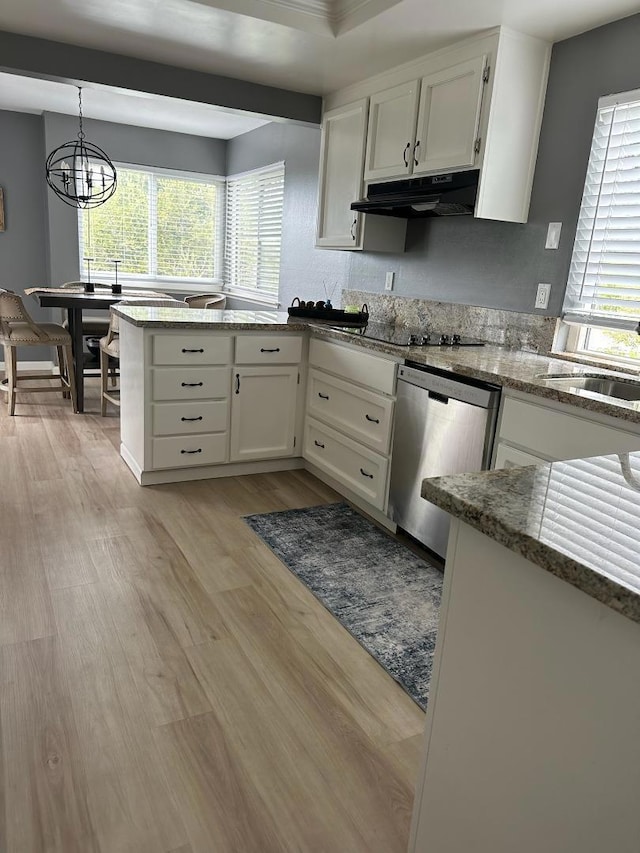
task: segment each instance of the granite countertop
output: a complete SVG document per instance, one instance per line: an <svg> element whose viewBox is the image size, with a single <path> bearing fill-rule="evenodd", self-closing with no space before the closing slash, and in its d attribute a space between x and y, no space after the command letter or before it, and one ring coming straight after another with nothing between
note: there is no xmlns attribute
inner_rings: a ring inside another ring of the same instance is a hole
<svg viewBox="0 0 640 853"><path fill-rule="evenodd" d="M437 347L402 347L363 338L358 329L341 330L310 324L313 332L323 337L345 341L368 350L387 354L398 358L456 373L502 386L614 417L640 425L640 401L628 401L609 398L583 389L567 387L566 381L559 383L540 378L547 375L604 374L637 382L639 377L618 371L581 364L547 356L488 344L482 347L441 348Z"/></svg>
<svg viewBox="0 0 640 853"><path fill-rule="evenodd" d="M310 329L313 333L329 339L345 341L373 352L385 353L402 361L407 360L489 382L509 388L640 424L640 401L627 401L609 398L581 389L540 378L552 374L605 374L637 381L637 376L528 352L488 344L482 347L442 348L402 347L363 338L359 329L340 330L315 321L289 317L286 312L266 311L244 311L120 305L111 308L122 320L139 327L162 329L176 328L249 331L259 330L300 332Z"/></svg>
<svg viewBox="0 0 640 853"><path fill-rule="evenodd" d="M291 320L286 312L245 310L226 310L196 309L185 307L161 307L126 305L114 305L111 310L121 319L135 326L157 329L181 328L185 329L240 330L305 331L308 327L308 323Z"/></svg>
<svg viewBox="0 0 640 853"><path fill-rule="evenodd" d="M640 622L640 451L553 463L544 465L425 479L422 485L423 497L508 548L636 622Z"/></svg>

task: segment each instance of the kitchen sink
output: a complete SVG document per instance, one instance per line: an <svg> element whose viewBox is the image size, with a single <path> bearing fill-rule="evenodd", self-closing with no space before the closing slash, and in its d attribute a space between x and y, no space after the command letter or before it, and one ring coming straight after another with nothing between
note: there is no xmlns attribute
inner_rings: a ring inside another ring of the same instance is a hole
<svg viewBox="0 0 640 853"><path fill-rule="evenodd" d="M625 379L599 374L568 374L539 374L537 378L551 383L564 385L568 388L588 391L602 395L628 401L635 401L640 400L640 380Z"/></svg>

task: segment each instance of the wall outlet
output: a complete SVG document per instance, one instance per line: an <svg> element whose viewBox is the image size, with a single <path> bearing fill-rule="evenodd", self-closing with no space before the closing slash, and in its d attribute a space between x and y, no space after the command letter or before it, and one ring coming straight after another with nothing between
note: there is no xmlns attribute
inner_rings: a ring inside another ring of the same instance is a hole
<svg viewBox="0 0 640 853"><path fill-rule="evenodd" d="M551 289L551 284L547 283L539 283L538 285L534 308L539 309L544 309L548 307L549 300Z"/></svg>
<svg viewBox="0 0 640 853"><path fill-rule="evenodd" d="M545 249L558 249L559 245L562 223L560 222L549 222L545 246Z"/></svg>
<svg viewBox="0 0 640 853"><path fill-rule="evenodd" d="M386 273L385 282L385 291L392 291L394 286L395 272L391 271Z"/></svg>

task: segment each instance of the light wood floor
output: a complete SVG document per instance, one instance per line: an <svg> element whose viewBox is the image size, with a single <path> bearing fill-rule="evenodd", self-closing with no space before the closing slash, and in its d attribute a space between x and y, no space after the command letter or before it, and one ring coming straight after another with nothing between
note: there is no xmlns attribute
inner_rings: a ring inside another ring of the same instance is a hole
<svg viewBox="0 0 640 853"><path fill-rule="evenodd" d="M118 418L71 414L69 405L53 394L19 399L14 419L0 409L0 723L1 729L0 852L7 853L269 853L282 850L303 853L405 853L425 715L241 521L241 515L332 502L338 496L305 471L140 488L118 456ZM88 409L98 411L95 381L88 383Z"/></svg>

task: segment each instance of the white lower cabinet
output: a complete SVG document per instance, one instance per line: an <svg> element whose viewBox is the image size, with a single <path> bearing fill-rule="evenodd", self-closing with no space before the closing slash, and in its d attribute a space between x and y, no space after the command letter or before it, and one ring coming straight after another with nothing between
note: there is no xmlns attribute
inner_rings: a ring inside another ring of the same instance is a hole
<svg viewBox="0 0 640 853"><path fill-rule="evenodd" d="M302 430L302 407L298 404L299 367L305 345L304 335L280 331L245 332L234 335L220 331L168 329L164 331L141 328L122 322L120 334L121 358L121 454L140 482L148 484L225 475L224 465L248 461L254 466L245 470L274 470L273 460L283 458L283 467L295 467L296 437ZM243 471L236 466L230 474Z"/></svg>
<svg viewBox="0 0 640 853"><path fill-rule="evenodd" d="M153 438L152 459L153 469L176 468L224 463L226 459L227 437L226 433L189 436L177 436L158 438Z"/></svg>
<svg viewBox="0 0 640 853"><path fill-rule="evenodd" d="M503 468L524 465L542 464L546 462L640 450L640 432L633 429L632 424L587 410L522 394L517 396L507 393L503 398L496 450L493 468ZM620 428L624 423L628 428Z"/></svg>
<svg viewBox="0 0 640 853"><path fill-rule="evenodd" d="M351 500L363 502L363 508L373 508L384 514L387 508L389 471L395 400L397 362L356 347L312 338L309 351L310 366L307 385L306 417L303 456L319 471L328 475L328 482L339 491L344 487L344 494Z"/></svg>
<svg viewBox="0 0 640 853"><path fill-rule="evenodd" d="M243 461L291 456L294 452L297 402L298 366L272 367L234 367L233 378L231 429L231 461Z"/></svg>
<svg viewBox="0 0 640 853"><path fill-rule="evenodd" d="M385 506L388 468L388 458L374 452L353 441L346 436L308 417L305 429L304 456L361 497L377 509L383 510Z"/></svg>
<svg viewBox="0 0 640 853"><path fill-rule="evenodd" d="M497 446L493 469L504 469L523 466L544 464L548 460L530 453L520 450L500 441Z"/></svg>

